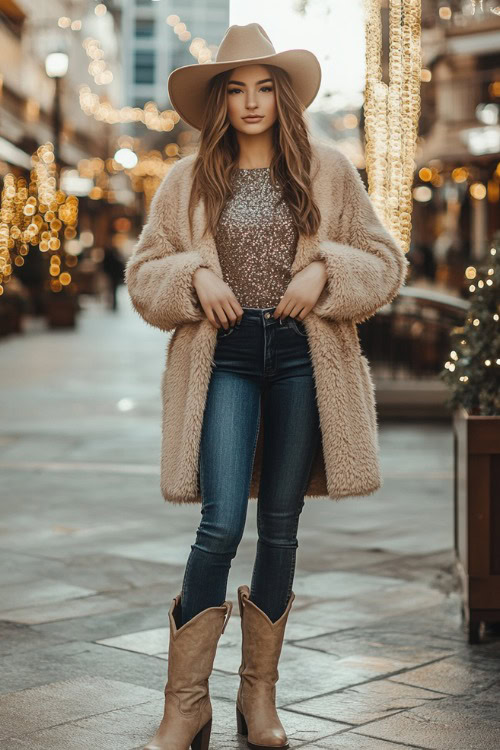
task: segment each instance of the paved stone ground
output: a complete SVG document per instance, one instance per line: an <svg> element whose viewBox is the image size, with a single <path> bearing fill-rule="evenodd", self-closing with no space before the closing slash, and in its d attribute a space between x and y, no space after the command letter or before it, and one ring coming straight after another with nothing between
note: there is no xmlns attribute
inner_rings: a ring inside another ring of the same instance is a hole
<svg viewBox="0 0 500 750"><path fill-rule="evenodd" d="M160 398L159 388L166 336L143 323L131 309L124 288L120 289L118 315L91 304L81 315L77 332L34 330L1 342L2 374L0 566L0 750L130 750L142 747L155 729L162 712L168 641L167 610L178 589L199 518L199 508L166 505L159 494ZM460 615L460 600L452 570L452 439L449 424L412 422L380 425L385 485L375 496L338 501L318 500L307 502L301 520L294 602L280 665L278 708L293 748L349 750L497 750L500 746L500 640L489 632L481 645L469 646ZM237 690L240 640L239 618L233 614L219 647L211 683L214 717L211 747L217 750L247 747L236 732L234 703ZM244 538L230 572L228 595L236 603L237 585L249 582L256 544L255 506L251 504Z"/></svg>

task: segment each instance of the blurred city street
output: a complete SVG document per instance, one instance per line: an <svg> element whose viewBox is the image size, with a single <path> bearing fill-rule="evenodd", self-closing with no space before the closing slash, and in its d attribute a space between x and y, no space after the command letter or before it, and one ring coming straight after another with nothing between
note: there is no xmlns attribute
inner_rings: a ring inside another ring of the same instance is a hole
<svg viewBox="0 0 500 750"><path fill-rule="evenodd" d="M4 402L0 440L3 507L0 542L1 579L0 648L3 662L0 689L0 748L130 750L143 747L162 714L168 643L168 606L180 589L183 571L199 518L199 507L165 505L159 490L160 402L159 384L167 336L145 324L132 310L125 287L118 290L118 312L106 311L97 300L86 300L77 331L48 332L28 326L25 335L3 342L2 362ZM448 422L386 421L380 427L384 488L369 498L307 501L301 521L293 604L280 665L277 704L292 747L370 750L401 750L406 747L445 750L496 750L500 744L498 673L500 645L487 633L481 645L469 646L460 615L460 598L453 573L452 440ZM249 582L256 545L255 503L250 503L244 536L230 572L227 596L235 605L219 647L210 686L214 710L212 749L247 747L236 731L235 709L241 636L236 597L237 586Z"/></svg>

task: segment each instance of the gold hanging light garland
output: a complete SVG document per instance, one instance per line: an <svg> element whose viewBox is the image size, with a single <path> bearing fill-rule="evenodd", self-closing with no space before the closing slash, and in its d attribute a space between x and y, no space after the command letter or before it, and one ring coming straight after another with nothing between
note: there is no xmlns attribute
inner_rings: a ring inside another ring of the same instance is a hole
<svg viewBox="0 0 500 750"><path fill-rule="evenodd" d="M387 227L400 243L405 252L409 249L411 236L412 191L415 165L414 159L416 146L420 111L421 61L421 0L389 0L389 85L382 80L382 26L379 0L365 0L366 24L366 75L365 98L365 157L370 196L377 211Z"/></svg>
<svg viewBox="0 0 500 750"><path fill-rule="evenodd" d="M41 145L31 157L32 165L29 184L24 177L16 177L11 173L5 175L0 204L0 295L2 295L6 284L11 280L14 268L24 265L24 258L29 252L31 246L38 246L40 252L44 253L50 266L48 270L50 277L46 287L53 292L60 292L66 286L72 286L72 276L68 269L77 265L77 258L64 250L64 239L73 239L76 235L76 229L78 218L78 200L76 196L68 195L57 187L57 175L52 143L49 142ZM63 241L59 238L62 230Z"/></svg>

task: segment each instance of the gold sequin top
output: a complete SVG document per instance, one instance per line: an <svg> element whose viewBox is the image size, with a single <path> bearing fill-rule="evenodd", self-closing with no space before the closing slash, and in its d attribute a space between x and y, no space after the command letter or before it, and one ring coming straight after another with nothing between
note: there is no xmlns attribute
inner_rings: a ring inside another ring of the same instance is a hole
<svg viewBox="0 0 500 750"><path fill-rule="evenodd" d="M238 169L235 174L233 186L234 194L224 207L217 228L216 243L224 281L229 285L242 307L266 308L278 305L292 277L290 270L296 253L297 234L291 214L285 202L281 200L281 189L272 185L270 173L270 167L264 168Z"/></svg>

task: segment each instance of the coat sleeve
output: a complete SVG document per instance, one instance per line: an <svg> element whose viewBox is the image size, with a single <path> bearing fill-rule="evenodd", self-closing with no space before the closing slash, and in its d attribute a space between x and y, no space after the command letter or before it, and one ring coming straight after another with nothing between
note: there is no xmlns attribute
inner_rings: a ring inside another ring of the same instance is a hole
<svg viewBox="0 0 500 750"><path fill-rule="evenodd" d="M178 215L178 205L175 175L176 165L164 177L151 202L149 215L125 268L125 281L133 306L148 324L168 332L182 323L199 321L205 316L192 282L193 274L197 268L208 267L197 250L181 250L176 239L175 220Z"/></svg>
<svg viewBox="0 0 500 750"><path fill-rule="evenodd" d="M312 312L322 317L359 323L373 316L379 308L390 302L397 294L404 281L409 263L403 250L383 225L376 212L358 170L347 156L340 154L341 160L340 168L344 169L343 205L340 220L346 228L347 245L328 240L320 242L314 259L326 261L327 282Z"/></svg>

